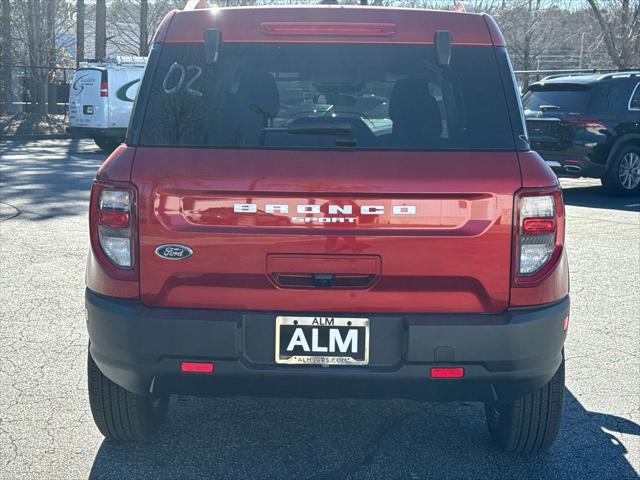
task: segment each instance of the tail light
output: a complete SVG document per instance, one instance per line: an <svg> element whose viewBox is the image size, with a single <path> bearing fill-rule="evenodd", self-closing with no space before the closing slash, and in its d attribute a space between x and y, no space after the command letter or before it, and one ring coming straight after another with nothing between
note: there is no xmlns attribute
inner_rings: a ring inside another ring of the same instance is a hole
<svg viewBox="0 0 640 480"><path fill-rule="evenodd" d="M100 87L100 96L103 97L108 97L108 82L101 82Z"/></svg>
<svg viewBox="0 0 640 480"><path fill-rule="evenodd" d="M514 280L515 286L529 286L542 280L554 267L561 255L564 241L564 210L560 188L538 190L524 190L518 193L515 198L514 241Z"/></svg>
<svg viewBox="0 0 640 480"><path fill-rule="evenodd" d="M135 275L134 269L135 265L136 227L135 217L136 199L136 189L129 183L95 181L91 192L90 223L92 248L104 267L116 278L129 278Z"/></svg>
<svg viewBox="0 0 640 480"><path fill-rule="evenodd" d="M561 118L564 122L569 123L577 127L584 128L606 128L602 121L596 118L590 117L570 115L563 115Z"/></svg>

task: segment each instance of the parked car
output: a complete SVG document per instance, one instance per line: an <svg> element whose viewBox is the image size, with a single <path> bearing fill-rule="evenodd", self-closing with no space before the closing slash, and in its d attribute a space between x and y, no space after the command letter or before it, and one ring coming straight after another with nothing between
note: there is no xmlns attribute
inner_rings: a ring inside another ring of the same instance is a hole
<svg viewBox="0 0 640 480"><path fill-rule="evenodd" d="M102 62L83 62L75 73L69 92L69 131L85 137L93 138L98 147L106 151L111 151L124 140L133 105L146 62L145 57L118 57L114 59Z"/></svg>
<svg viewBox="0 0 640 480"><path fill-rule="evenodd" d="M315 6L230 8L172 11L159 25L126 138L99 170L92 188L90 207L91 250L86 275L89 398L95 423L106 438L119 441L146 439L166 416L170 395L387 398L484 402L490 435L501 449L531 453L551 446L560 426L564 391L564 350L569 311L568 272L564 243L564 206L557 178L527 143L520 101L502 34L488 15L406 9L319 5ZM293 120L280 100L282 91L295 98L315 98L316 94L372 96L386 105L388 130L364 121L352 109L373 107L361 101L323 117L295 109Z"/></svg>
<svg viewBox="0 0 640 480"><path fill-rule="evenodd" d="M523 97L523 101L531 145L545 160L550 167L560 176L600 178L606 191L615 195L640 195L640 71L624 72L601 74L559 75L546 78L529 86Z"/></svg>

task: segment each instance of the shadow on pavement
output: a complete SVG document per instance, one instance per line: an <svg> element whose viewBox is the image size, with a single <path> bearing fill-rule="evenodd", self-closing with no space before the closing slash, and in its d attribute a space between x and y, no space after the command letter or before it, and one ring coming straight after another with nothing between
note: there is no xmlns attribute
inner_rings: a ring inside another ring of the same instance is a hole
<svg viewBox="0 0 640 480"><path fill-rule="evenodd" d="M616 197L608 195L601 186L569 186L563 185L563 197L566 205L592 208L618 210L640 212L640 196Z"/></svg>
<svg viewBox="0 0 640 480"><path fill-rule="evenodd" d="M0 202L10 211L17 209L20 217L25 217L35 221L59 217L66 217L86 213L92 179L106 155L98 150L92 142L75 139L71 140L9 141L0 143Z"/></svg>
<svg viewBox="0 0 640 480"><path fill-rule="evenodd" d="M421 403L409 401L304 400L250 399L205 399L189 397L174 398L169 420L153 440L143 444L116 444L103 442L94 461L90 476L91 480L126 478L171 478L194 479L204 478L293 479L422 479L469 478L565 479L596 478L634 479L638 476L625 457L627 449L613 436L618 433L640 435L640 427L631 421L614 416L585 410L571 393L567 392L563 425L558 439L549 452L527 456L500 453L491 446L485 426L482 405L473 403Z"/></svg>

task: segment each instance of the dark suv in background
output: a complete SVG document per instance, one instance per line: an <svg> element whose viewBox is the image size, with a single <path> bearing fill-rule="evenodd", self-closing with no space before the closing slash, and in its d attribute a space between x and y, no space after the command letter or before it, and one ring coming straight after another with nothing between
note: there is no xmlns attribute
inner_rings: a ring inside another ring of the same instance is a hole
<svg viewBox="0 0 640 480"><path fill-rule="evenodd" d="M606 191L615 195L640 195L640 70L605 74L587 74L551 76L529 86L523 97L523 102L531 147L539 153L558 176L600 178Z"/></svg>

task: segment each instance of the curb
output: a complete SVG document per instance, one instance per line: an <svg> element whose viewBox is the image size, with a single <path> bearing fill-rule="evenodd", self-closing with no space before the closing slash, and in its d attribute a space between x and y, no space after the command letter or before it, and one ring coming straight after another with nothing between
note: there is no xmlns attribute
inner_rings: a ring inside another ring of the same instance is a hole
<svg viewBox="0 0 640 480"><path fill-rule="evenodd" d="M30 134L8 135L0 135L0 141L15 140L37 140L52 139L50 140L59 139L63 139L84 138L67 133L62 133L60 134Z"/></svg>

